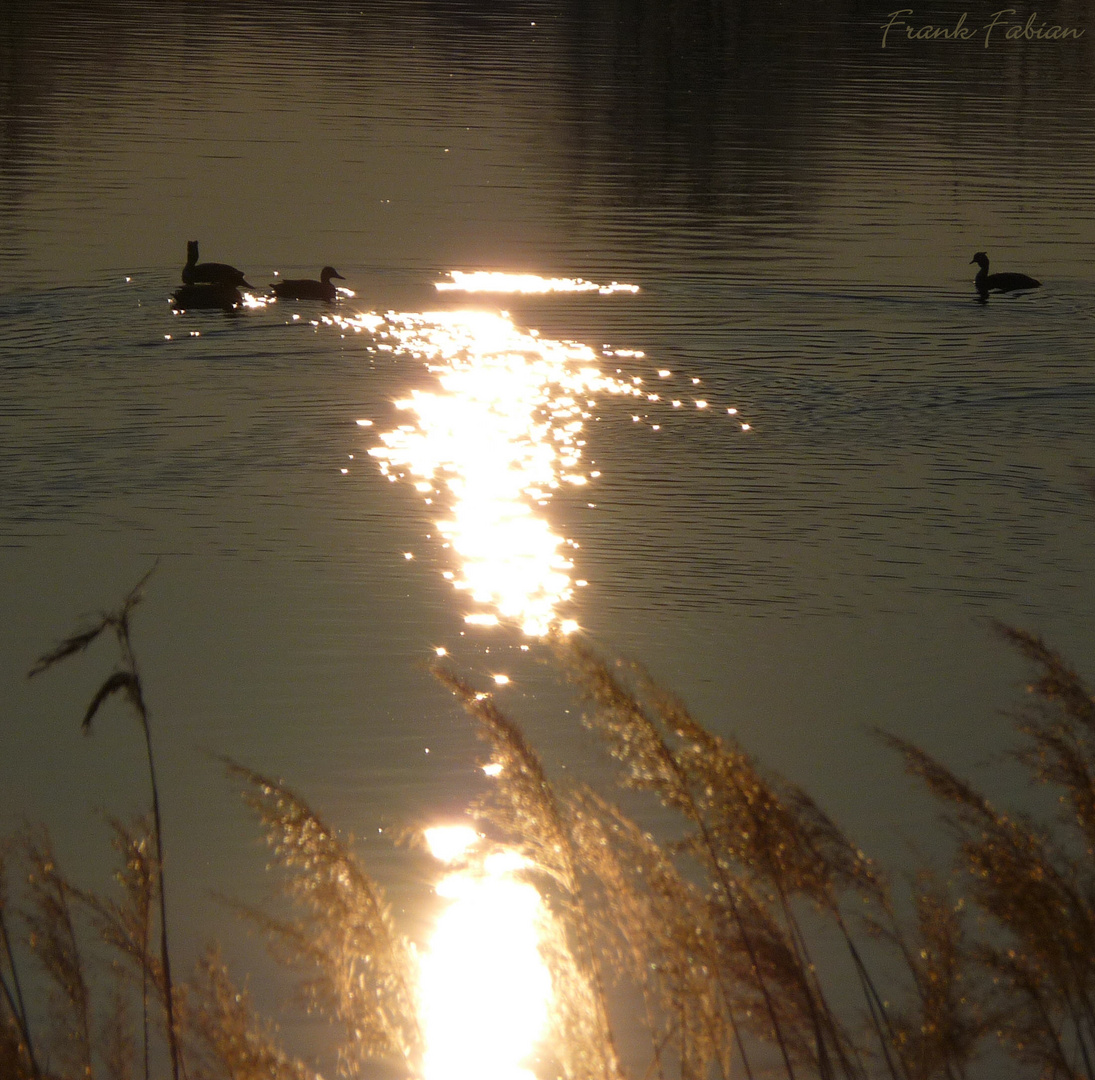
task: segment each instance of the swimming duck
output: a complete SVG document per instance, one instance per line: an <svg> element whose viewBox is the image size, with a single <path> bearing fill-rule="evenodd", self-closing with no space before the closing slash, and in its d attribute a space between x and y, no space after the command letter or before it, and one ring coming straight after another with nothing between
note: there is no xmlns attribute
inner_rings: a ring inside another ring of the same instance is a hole
<svg viewBox="0 0 1095 1080"><path fill-rule="evenodd" d="M255 288L246 281L243 272L227 264L209 262L198 263L199 251L198 241L192 240L187 242L187 262L182 271L182 280L186 285L209 284Z"/></svg>
<svg viewBox="0 0 1095 1080"><path fill-rule="evenodd" d="M321 280L307 279L286 279L272 285L273 293L280 299L311 299L331 301L335 300L338 289L330 282L332 278L346 280L332 266L324 266L320 274Z"/></svg>
<svg viewBox="0 0 1095 1080"><path fill-rule="evenodd" d="M973 257L970 264L979 264L979 270L975 278L975 287L983 296L991 291L1002 292L1040 287L1040 282L1024 274L1014 272L989 274L989 260L987 254L983 252L977 252Z"/></svg>
<svg viewBox="0 0 1095 1080"><path fill-rule="evenodd" d="M171 297L172 306L178 310L193 309L219 309L230 311L243 305L243 295L234 285L219 283L200 282L202 283L185 284L175 290Z"/></svg>

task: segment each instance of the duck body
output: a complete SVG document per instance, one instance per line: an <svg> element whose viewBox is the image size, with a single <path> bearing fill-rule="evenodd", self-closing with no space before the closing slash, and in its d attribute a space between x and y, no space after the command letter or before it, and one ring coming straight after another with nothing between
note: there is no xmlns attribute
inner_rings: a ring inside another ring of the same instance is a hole
<svg viewBox="0 0 1095 1080"><path fill-rule="evenodd" d="M175 310L196 309L217 309L230 311L242 306L243 298L238 288L231 284L200 282L181 285L172 295L171 302Z"/></svg>
<svg viewBox="0 0 1095 1080"><path fill-rule="evenodd" d="M308 279L285 279L274 284L270 287L278 299L293 299L335 301L338 289L332 283L332 278L346 280L333 267L324 266L320 274L320 280Z"/></svg>
<svg viewBox="0 0 1095 1080"><path fill-rule="evenodd" d="M1025 274L1012 272L989 274L989 258L985 252L977 252L969 264L976 263L979 267L974 284L979 293L985 295L990 292L1005 292L1041 287L1041 282Z"/></svg>
<svg viewBox="0 0 1095 1080"><path fill-rule="evenodd" d="M246 280L243 272L227 264L211 262L198 263L199 251L198 241L192 240L187 242L187 262L182 271L182 280L185 285L211 284L238 287L255 288Z"/></svg>

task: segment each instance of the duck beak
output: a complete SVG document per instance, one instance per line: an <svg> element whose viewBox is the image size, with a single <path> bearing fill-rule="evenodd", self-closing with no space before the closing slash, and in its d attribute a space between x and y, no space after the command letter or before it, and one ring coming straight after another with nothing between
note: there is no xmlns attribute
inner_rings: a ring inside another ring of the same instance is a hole
<svg viewBox="0 0 1095 1080"><path fill-rule="evenodd" d="M969 265L973 265L978 260L974 259L971 259Z"/></svg>
<svg viewBox="0 0 1095 1080"><path fill-rule="evenodd" d="M332 275L332 276L341 280L345 280L344 276L336 272Z"/></svg>

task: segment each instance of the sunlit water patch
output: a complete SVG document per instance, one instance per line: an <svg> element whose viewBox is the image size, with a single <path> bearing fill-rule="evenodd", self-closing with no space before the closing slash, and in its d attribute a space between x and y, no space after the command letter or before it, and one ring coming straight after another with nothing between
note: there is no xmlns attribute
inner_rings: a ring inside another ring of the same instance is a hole
<svg viewBox="0 0 1095 1080"><path fill-rule="evenodd" d="M437 510L436 530L451 559L444 575L466 600L465 623L487 627L510 622L532 637L556 629L566 633L578 628L572 610L576 590L586 583L575 569L576 542L564 536L550 518L551 501L559 492L586 489L601 473L586 466L586 426L602 394L629 402L630 419L659 432L666 417L678 409L709 410L698 380L651 367L639 351L604 347L599 351L579 342L553 340L517 326L506 312L454 311L323 316L321 321L368 336L371 349L421 362L436 382L431 389L413 389L395 403L407 421L379 434L369 452L389 480L411 482L427 504ZM734 408L710 408L746 430ZM373 420L361 419L360 425L375 431Z"/></svg>
<svg viewBox="0 0 1095 1080"><path fill-rule="evenodd" d="M618 293L639 293L639 286L614 282L607 284L599 284L580 278L545 277L533 274L518 274L494 271L449 271L449 281L436 283L435 288L440 292L453 291L470 293L521 294L573 293L594 292L603 295Z"/></svg>
<svg viewBox="0 0 1095 1080"><path fill-rule="evenodd" d="M420 1008L426 1044L423 1065L424 1080L531 1080L533 1075L525 1064L545 1030L551 994L551 979L539 949L545 913L537 890L514 876L524 865L520 855L504 848L467 858L480 842L475 831L464 826L429 829L426 835L431 852L444 863L463 863L444 877L437 891L447 902L420 963Z"/></svg>

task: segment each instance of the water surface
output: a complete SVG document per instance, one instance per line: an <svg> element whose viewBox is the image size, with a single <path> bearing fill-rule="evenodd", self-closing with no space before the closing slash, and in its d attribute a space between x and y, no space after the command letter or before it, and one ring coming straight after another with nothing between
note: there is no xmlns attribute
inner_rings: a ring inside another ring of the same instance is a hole
<svg viewBox="0 0 1095 1080"><path fill-rule="evenodd" d="M483 783L473 733L423 667L440 646L493 689L557 768L609 775L537 646L513 626L474 626L439 506L409 478L388 480L369 451L409 419L395 403L441 391L429 358L376 332L405 318L476 308L546 342L587 350L602 380L583 405L578 485L565 484L535 509L572 565L560 610L607 648L641 658L708 722L807 786L867 847L899 863L926 812L868 728L887 726L978 772L1007 742L998 709L1018 703L1023 667L990 635L989 620L1008 619L1048 636L1084 668L1093 653L1092 462L1095 175L1093 37L1069 43L893 43L882 51L877 16L856 4L776 9L616 3L561 10L547 3L296 7L162 4L153 22L138 7L20 4L0 21L0 541L5 606L0 770L6 822L47 819L63 855L93 877L105 833L93 810L142 807L141 756L127 717L104 713L92 741L77 737L83 706L113 662L104 652L27 684L30 662L84 616L110 606L159 558L137 633L161 754L178 917L195 951L207 930L233 936L230 916L208 915L208 890L258 890L239 866L261 867L250 829L202 747L286 777L361 841L380 876L396 867L378 829L458 814ZM239 264L256 285L336 265L353 293L332 312L305 304L176 316L166 302L194 236L206 257ZM436 290L451 272L477 269L636 284L638 293L466 294ZM976 250L1045 282L1039 291L977 303L969 259ZM394 877L397 898L413 923L421 882ZM1053 18L1083 27L1088 7L1062 3ZM945 4L932 19L952 25L961 9ZM660 400L611 390L640 385Z"/></svg>

